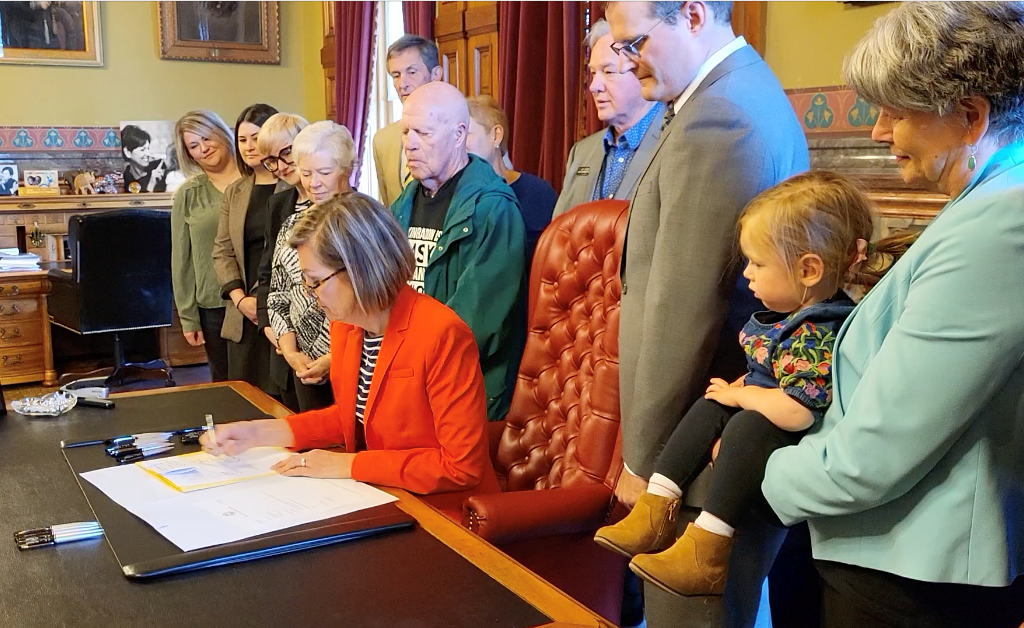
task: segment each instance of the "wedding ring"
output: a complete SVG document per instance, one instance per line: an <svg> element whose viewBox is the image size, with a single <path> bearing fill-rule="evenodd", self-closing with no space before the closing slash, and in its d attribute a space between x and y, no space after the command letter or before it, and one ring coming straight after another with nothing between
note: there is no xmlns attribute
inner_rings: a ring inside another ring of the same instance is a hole
<svg viewBox="0 0 1024 628"><path fill-rule="evenodd" d="M300 466L302 467L306 467L306 460L304 457L300 459Z"/></svg>

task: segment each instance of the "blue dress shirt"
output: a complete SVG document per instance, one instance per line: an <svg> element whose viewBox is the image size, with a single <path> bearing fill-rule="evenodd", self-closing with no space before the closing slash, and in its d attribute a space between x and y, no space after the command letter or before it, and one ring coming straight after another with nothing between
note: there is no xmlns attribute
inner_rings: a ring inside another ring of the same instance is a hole
<svg viewBox="0 0 1024 628"><path fill-rule="evenodd" d="M647 113L644 117L616 139L613 136L613 131L611 127L606 128L603 141L605 152L604 165L602 169L600 185L595 188L595 198L613 198L622 182L636 152L644 136L652 123L661 120L664 114L664 104L656 103Z"/></svg>

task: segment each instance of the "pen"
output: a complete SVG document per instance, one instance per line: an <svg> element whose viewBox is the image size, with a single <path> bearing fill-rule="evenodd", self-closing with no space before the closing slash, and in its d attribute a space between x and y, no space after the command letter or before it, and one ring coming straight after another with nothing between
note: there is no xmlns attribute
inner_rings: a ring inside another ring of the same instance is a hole
<svg viewBox="0 0 1024 628"><path fill-rule="evenodd" d="M99 523L94 521L55 525L48 527L25 530L14 533L15 542L19 549L29 549L62 543L95 538L102 535L103 531Z"/></svg>
<svg viewBox="0 0 1024 628"><path fill-rule="evenodd" d="M167 452L174 448L174 444L169 443L162 445L156 445L148 447L136 448L132 451L125 450L123 453L119 453L115 458L118 464L126 464L135 462L151 456Z"/></svg>
<svg viewBox="0 0 1024 628"><path fill-rule="evenodd" d="M211 441L216 445L216 438L214 428L214 424L212 414L206 414L205 419L207 427L207 432L210 436Z"/></svg>
<svg viewBox="0 0 1024 628"><path fill-rule="evenodd" d="M72 442L61 441L61 447L65 449L104 444L111 446L122 444L135 442L135 439L152 434L156 434L165 435L162 440L168 440L173 435L185 435L196 432L205 432L209 426L198 426L160 432L137 434L122 435L104 439L96 439Z"/></svg>

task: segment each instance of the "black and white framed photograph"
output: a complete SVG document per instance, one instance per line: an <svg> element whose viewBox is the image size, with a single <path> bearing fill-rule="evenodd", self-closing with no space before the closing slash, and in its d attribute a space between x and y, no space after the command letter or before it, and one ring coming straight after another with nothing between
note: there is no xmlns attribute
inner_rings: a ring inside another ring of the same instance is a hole
<svg viewBox="0 0 1024 628"><path fill-rule="evenodd" d="M98 2L28 1L1 1L0 6L0 63L15 64L103 66Z"/></svg>
<svg viewBox="0 0 1024 628"><path fill-rule="evenodd" d="M174 149L174 121L122 121L120 126L121 132L120 136L122 155L125 159L124 184L124 191L130 193L172 192L185 180Z"/></svg>
<svg viewBox="0 0 1024 628"><path fill-rule="evenodd" d="M183 2L164 1L158 2L159 33L162 59L269 64L280 64L279 6L277 1Z"/></svg>
<svg viewBox="0 0 1024 628"><path fill-rule="evenodd" d="M18 186L18 167L14 164L4 164L0 163L0 196L12 196L17 194Z"/></svg>

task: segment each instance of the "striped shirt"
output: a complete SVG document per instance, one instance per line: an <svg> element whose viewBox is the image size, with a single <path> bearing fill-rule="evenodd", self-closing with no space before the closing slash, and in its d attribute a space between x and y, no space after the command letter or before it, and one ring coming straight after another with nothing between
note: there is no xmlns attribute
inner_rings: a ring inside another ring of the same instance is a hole
<svg viewBox="0 0 1024 628"><path fill-rule="evenodd" d="M355 415L357 420L356 425L356 435L357 451L366 450L364 416L365 408L368 398L374 370L384 335L373 335L364 330L360 368L357 389Z"/></svg>

